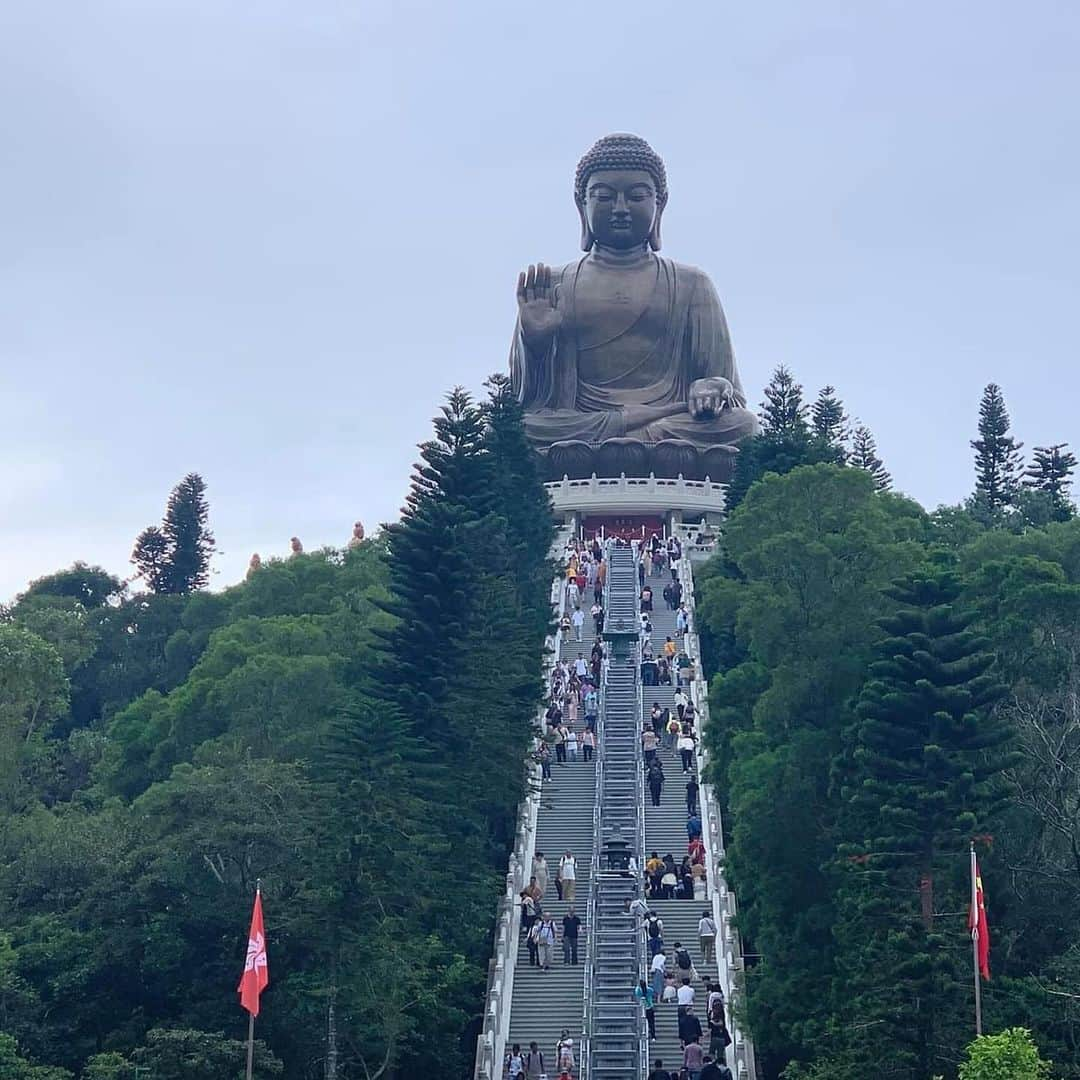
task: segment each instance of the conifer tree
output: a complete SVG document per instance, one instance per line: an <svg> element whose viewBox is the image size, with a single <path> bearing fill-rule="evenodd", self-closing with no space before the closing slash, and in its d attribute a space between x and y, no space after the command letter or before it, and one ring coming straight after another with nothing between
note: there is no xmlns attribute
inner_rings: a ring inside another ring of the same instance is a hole
<svg viewBox="0 0 1080 1080"><path fill-rule="evenodd" d="M852 450L849 460L851 466L863 469L872 475L877 491L890 490L892 479L877 453L876 442L869 428L861 424L854 430Z"/></svg>
<svg viewBox="0 0 1080 1080"><path fill-rule="evenodd" d="M162 525L147 527L136 540L131 560L153 592L158 594L187 595L209 584L209 565L216 545L213 534L208 527L209 510L205 482L198 473L190 473L171 491Z"/></svg>
<svg viewBox="0 0 1080 1080"><path fill-rule="evenodd" d="M814 436L824 445L830 447L835 451L837 464L845 464L847 457L846 444L849 433L849 423L842 401L838 398L834 386L828 385L821 389L811 409L811 426Z"/></svg>
<svg viewBox="0 0 1080 1080"><path fill-rule="evenodd" d="M796 381L787 366L782 364L775 369L771 381L764 391L766 400L761 405L761 418L763 434L779 438L786 438L796 443L808 437L807 408L803 398L803 386Z"/></svg>
<svg viewBox="0 0 1080 1080"><path fill-rule="evenodd" d="M549 495L541 479L537 457L525 435L522 407L506 374L495 374L485 382L490 397L483 407L486 423L485 444L492 458L492 481L496 503L495 510L503 520L508 544L514 556L514 575L519 585L519 607L542 624L541 641L550 620L549 593L553 569L547 557L554 537L554 522Z"/></svg>
<svg viewBox="0 0 1080 1080"><path fill-rule="evenodd" d="M838 462L835 448L814 435L808 421L808 408L803 397L803 389L786 366L780 364L774 372L760 407L761 433L742 445L736 458L734 474L726 492L726 502L729 512L740 504L753 483L769 472L783 475L800 465Z"/></svg>
<svg viewBox="0 0 1080 1080"><path fill-rule="evenodd" d="M489 457L484 444L484 417L464 388L454 389L434 421L434 437L422 444L401 520L386 529L394 600L383 605L399 621L385 637L388 648L382 689L392 698L395 682L413 687L410 717L417 732L452 745L456 736L446 727L444 709L451 679L463 661L462 646L470 614L470 552L484 541L482 526L494 503Z"/></svg>
<svg viewBox="0 0 1080 1080"><path fill-rule="evenodd" d="M1022 445L1010 435L1010 420L1001 389L996 383L986 385L980 406L978 430L979 438L970 442L976 453L975 457L976 473L975 501L986 513L995 514L1014 502L1018 486Z"/></svg>
<svg viewBox="0 0 1080 1080"><path fill-rule="evenodd" d="M1051 521L1067 521L1075 515L1076 509L1069 497L1068 491L1077 462L1076 456L1067 450L1067 442L1045 447L1035 447L1033 460L1026 471L1023 483L1028 490L1041 492L1048 499Z"/></svg>
<svg viewBox="0 0 1080 1080"><path fill-rule="evenodd" d="M943 1070L937 1048L950 1042L943 1032L959 1022L953 983L958 952L935 921L935 882L953 880L961 884L944 909L963 907L965 874L963 868L969 841L1004 799L999 773L1015 760L1005 749L1012 731L991 709L1005 691L990 670L993 660L988 641L971 630L975 616L958 608L961 584L953 573L935 568L911 574L885 592L900 604L896 614L880 621L886 633L856 705L854 723L845 734L845 748L836 766L843 803L840 817L837 1012L845 1021L842 1043L853 1076L885 1054L898 1075L925 1078Z"/></svg>

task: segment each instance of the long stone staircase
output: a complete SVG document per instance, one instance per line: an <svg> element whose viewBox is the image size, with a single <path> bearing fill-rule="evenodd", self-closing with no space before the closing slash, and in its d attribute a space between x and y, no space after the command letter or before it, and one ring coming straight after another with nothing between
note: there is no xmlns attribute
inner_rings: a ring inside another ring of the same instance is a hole
<svg viewBox="0 0 1080 1080"><path fill-rule="evenodd" d="M687 850L686 778L676 748L658 750L666 776L660 806L653 808L645 786L640 734L654 702L674 711L675 686L641 687L639 664L637 566L633 549L609 544L605 636L608 655L602 689L597 762L552 763L552 779L535 788L519 812L517 843L500 912L482 1033L479 1037L475 1080L494 1080L502 1074L502 1052L517 1042L525 1052L534 1040L543 1052L548 1078L557 1077L556 1045L565 1030L574 1040L576 1080L642 1080L657 1057L674 1074L682 1063L675 1004L656 1005L657 1039L647 1042L643 1015L632 994L646 970L644 938L625 909L627 900L644 895L642 877L609 866L603 849L618 828L640 871L652 850L681 862ZM701 798L709 856L708 898L647 901L661 915L669 967L676 940L689 951L699 975L695 982L695 1010L703 1029L702 1045L709 1047L704 979L720 983L729 1002L738 991L742 965L735 923L735 898L722 879L723 831L710 788ZM532 851L544 851L549 865L549 884L542 903L560 931L569 903L557 899L554 881L560 855L569 848L577 860L576 912L583 921L578 965L565 964L559 945L549 972L530 965L525 941L517 936L516 891L527 882ZM668 611L661 594L669 575L651 577L654 596L652 647L658 657L668 635L700 663L698 639L691 633L680 643L675 628L675 612ZM728 1027L735 1040L725 1057L737 1080L753 1080L756 1073L753 1047L728 1011ZM707 909L718 922L718 958L706 966L700 947L697 923ZM698 709L698 733L708 724L707 688L699 673L690 693ZM692 550L681 566L689 609L693 612ZM573 661L584 646L572 639L559 642L560 657ZM695 770L707 761L707 754L697 754Z"/></svg>
<svg viewBox="0 0 1080 1080"><path fill-rule="evenodd" d="M541 904L544 912L551 914L561 940L562 920L571 904L558 898L554 884L560 856L568 850L576 857L577 874L574 907L583 924L577 965L564 965L561 944L556 946L554 962L548 972L530 964L524 937L520 938L515 967L507 1047L519 1042L524 1052L535 1039L544 1056L549 1077L556 1077L556 1045L565 1029L573 1039L576 1057L583 1030L586 952L593 929L586 923L593 860L597 762L587 763L579 756L578 761L559 764L552 760L552 779L542 784L536 831L535 850L543 852L549 865L549 883ZM573 661L584 647L572 638L561 641L560 658Z"/></svg>

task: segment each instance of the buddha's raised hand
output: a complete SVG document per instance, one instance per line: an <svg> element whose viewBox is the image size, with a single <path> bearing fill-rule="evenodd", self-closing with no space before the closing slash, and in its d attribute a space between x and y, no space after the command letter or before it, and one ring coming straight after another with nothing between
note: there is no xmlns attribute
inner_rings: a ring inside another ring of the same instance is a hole
<svg viewBox="0 0 1080 1080"><path fill-rule="evenodd" d="M519 274L517 296L522 331L528 345L539 352L545 350L562 323L563 314L558 305L558 287L552 285L551 269L540 262Z"/></svg>

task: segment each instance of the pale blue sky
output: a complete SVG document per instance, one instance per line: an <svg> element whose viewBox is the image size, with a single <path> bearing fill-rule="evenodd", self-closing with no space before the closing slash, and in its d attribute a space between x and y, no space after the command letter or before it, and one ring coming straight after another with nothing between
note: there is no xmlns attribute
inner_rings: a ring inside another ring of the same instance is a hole
<svg viewBox="0 0 1080 1080"><path fill-rule="evenodd" d="M971 486L970 449L980 391L990 379L1002 383L1017 433L1029 446L1070 439L1078 450L1080 6L1073 2L886 2L660 3L352 2L325 0L7 0L0 8L0 597L79 557L126 575L133 536L161 514L169 488L190 469L206 476L220 548L217 585L239 579L252 551L283 555L294 533L309 547L345 542L355 517L372 526L397 514L415 452L443 391L457 381L473 388L506 363L517 270L530 261L574 258L578 237L570 186L577 157L602 133L626 129L646 136L667 160L672 196L665 222L665 254L706 268L718 286L753 403L776 363L787 362L812 393L829 381L872 430L899 487L929 506L962 498Z"/></svg>

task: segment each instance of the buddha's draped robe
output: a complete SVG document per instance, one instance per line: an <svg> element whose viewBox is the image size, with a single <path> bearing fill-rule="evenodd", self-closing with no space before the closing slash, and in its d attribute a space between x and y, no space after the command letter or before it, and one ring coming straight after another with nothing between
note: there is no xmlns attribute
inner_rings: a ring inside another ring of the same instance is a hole
<svg viewBox="0 0 1080 1080"><path fill-rule="evenodd" d="M552 283L558 287L564 321L544 356L537 356L527 348L518 319L510 360L512 382L524 409L527 436L538 449L566 439L592 443L619 436L631 436L650 443L664 439L685 439L703 448L719 444L731 445L754 433L757 419L748 411L720 301L710 280L701 270L654 255L658 265L656 284L644 308L628 312L629 326L656 326L659 332L643 341L640 335L623 334L588 348L579 343L577 280L583 259L552 271ZM719 375L732 382L737 408L724 408L708 418L696 419L688 413L689 389L694 380Z"/></svg>

